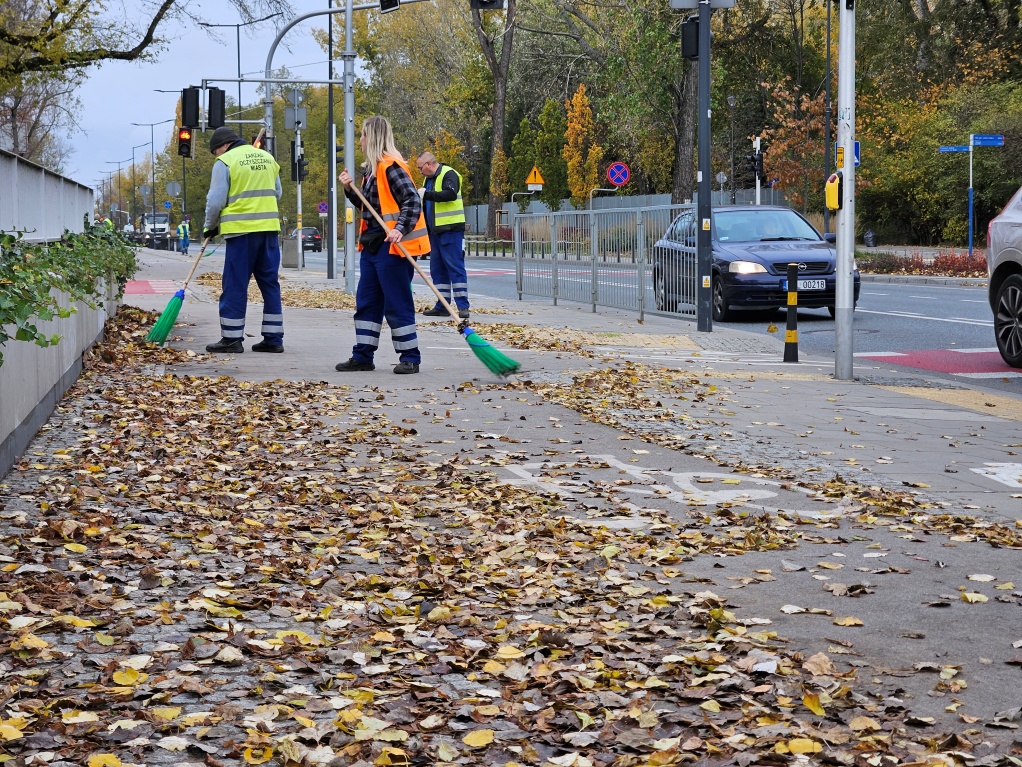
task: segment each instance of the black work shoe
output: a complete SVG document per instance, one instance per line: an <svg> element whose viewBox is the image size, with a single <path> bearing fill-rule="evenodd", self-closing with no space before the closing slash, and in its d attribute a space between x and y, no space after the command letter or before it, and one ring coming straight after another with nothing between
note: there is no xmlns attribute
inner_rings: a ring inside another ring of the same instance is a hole
<svg viewBox="0 0 1022 767"><path fill-rule="evenodd" d="M458 316L462 319L468 319L470 315L469 309L463 309L458 311Z"/></svg>
<svg viewBox="0 0 1022 767"><path fill-rule="evenodd" d="M264 340L253 345L250 349L254 352L277 353L281 353L285 350L282 344L275 344Z"/></svg>
<svg viewBox="0 0 1022 767"><path fill-rule="evenodd" d="M400 361L393 369L394 374L413 374L419 372L419 365L405 361Z"/></svg>
<svg viewBox="0 0 1022 767"><path fill-rule="evenodd" d="M434 307L423 311L423 316L428 316L445 317L449 316L447 310L442 307Z"/></svg>
<svg viewBox="0 0 1022 767"><path fill-rule="evenodd" d="M244 353L243 341L240 339L229 339L223 338L215 343L209 344L205 347L207 352L212 353Z"/></svg>
<svg viewBox="0 0 1022 767"><path fill-rule="evenodd" d="M375 370L375 365L370 362L362 362L351 358L348 360L335 365L335 370L343 372L370 371Z"/></svg>

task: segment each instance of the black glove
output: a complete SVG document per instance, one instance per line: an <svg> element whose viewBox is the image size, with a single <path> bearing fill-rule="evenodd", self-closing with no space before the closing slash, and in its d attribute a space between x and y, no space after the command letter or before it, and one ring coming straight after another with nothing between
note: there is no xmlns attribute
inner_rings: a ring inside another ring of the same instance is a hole
<svg viewBox="0 0 1022 767"><path fill-rule="evenodd" d="M205 229L203 232L203 239L210 239L217 236L219 233L219 226L215 226L210 229Z"/></svg>

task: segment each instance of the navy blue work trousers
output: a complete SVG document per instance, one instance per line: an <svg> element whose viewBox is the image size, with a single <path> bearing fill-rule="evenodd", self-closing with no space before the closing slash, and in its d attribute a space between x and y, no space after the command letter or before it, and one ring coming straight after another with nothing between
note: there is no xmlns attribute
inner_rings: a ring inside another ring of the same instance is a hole
<svg viewBox="0 0 1022 767"><path fill-rule="evenodd" d="M389 253L389 243L384 242L374 253L364 248L360 256L360 276L356 291L356 310L354 314L356 341L353 347L352 358L360 362L371 363L379 345L384 317L390 327L393 345L399 359L417 365L422 361L418 345L415 310L411 285L414 269L407 258Z"/></svg>
<svg viewBox="0 0 1022 767"><path fill-rule="evenodd" d="M225 238L226 249L222 288L219 304L221 334L224 339L244 339L244 333L248 286L251 278L255 279L263 298L263 310L261 332L264 340L275 345L281 344L283 340L283 318L279 280L280 256L278 233L270 231L239 234Z"/></svg>
<svg viewBox="0 0 1022 767"><path fill-rule="evenodd" d="M458 310L469 310L467 275L463 251L464 231L458 231L448 231L429 235L430 245L430 277L439 292L450 302L455 304ZM437 300L435 308L443 309L442 304Z"/></svg>

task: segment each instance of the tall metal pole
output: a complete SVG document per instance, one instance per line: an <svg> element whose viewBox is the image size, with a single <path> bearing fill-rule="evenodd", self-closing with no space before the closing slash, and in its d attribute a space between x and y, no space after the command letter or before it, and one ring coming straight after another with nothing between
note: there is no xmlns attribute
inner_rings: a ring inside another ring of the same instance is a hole
<svg viewBox="0 0 1022 767"><path fill-rule="evenodd" d="M354 132L355 103L354 98L354 67L356 54L353 48L353 0L345 0L345 49L342 54L343 59L344 99L344 160L345 166L353 176L355 163ZM344 246L346 291L350 294L355 294L355 226L353 214L351 223L345 219L345 242Z"/></svg>
<svg viewBox="0 0 1022 767"><path fill-rule="evenodd" d="M854 251L855 239L855 168L854 164L855 114L855 0L843 0L840 18L839 43L838 106L838 144L843 153L843 193L842 206L837 215L837 269L835 325L835 377L840 380L851 380L853 376Z"/></svg>
<svg viewBox="0 0 1022 767"><path fill-rule="evenodd" d="M185 157L182 155L182 221L187 213L186 202L187 195Z"/></svg>
<svg viewBox="0 0 1022 767"><path fill-rule="evenodd" d="M973 224L974 216L974 201L973 172L974 140L970 133L969 148L969 176L968 199L968 254L971 259L973 252L973 234L974 228Z"/></svg>
<svg viewBox="0 0 1022 767"><path fill-rule="evenodd" d="M698 142L698 172L697 176L698 194L697 217L697 331L712 332L711 233L711 194L710 97L710 52L711 38L710 29L711 9L710 0L699 0L698 77L698 107L697 120Z"/></svg>
<svg viewBox="0 0 1022 767"><path fill-rule="evenodd" d="M831 124L832 120L831 83L831 10L832 0L825 0L827 6L826 21L826 64L825 87L825 144L824 167L824 179L829 178L831 174ZM824 209L824 233L830 232L830 211L825 204Z"/></svg>
<svg viewBox="0 0 1022 767"><path fill-rule="evenodd" d="M152 204L152 213L153 217L152 221L153 231L155 235L155 221L156 205L155 200L156 194L155 171L156 158L155 153L154 124L150 124L151 132L151 139L152 175L152 190L151 194ZM153 237L153 243L155 246L155 236Z"/></svg>
<svg viewBox="0 0 1022 767"><path fill-rule="evenodd" d="M335 279L336 241L336 162L336 153L334 115L334 98L333 87L331 83L328 87L328 103L327 138L328 142L327 163L328 170L327 177L327 217L328 225L324 233L327 250L327 279ZM328 80L333 80L333 14L328 14ZM333 0L329 0L328 7L333 8Z"/></svg>
<svg viewBox="0 0 1022 767"><path fill-rule="evenodd" d="M733 95L729 95L727 99L730 110L730 202L732 205L736 204L735 175L734 129L735 125L734 110L737 98Z"/></svg>
<svg viewBox="0 0 1022 767"><path fill-rule="evenodd" d="M236 32L237 62L237 75L239 79L238 86L238 97L237 108L239 121L237 125L238 129L238 135L243 137L243 125L241 121L242 115L242 97L241 74L240 36L240 32L241 24L235 24Z"/></svg>

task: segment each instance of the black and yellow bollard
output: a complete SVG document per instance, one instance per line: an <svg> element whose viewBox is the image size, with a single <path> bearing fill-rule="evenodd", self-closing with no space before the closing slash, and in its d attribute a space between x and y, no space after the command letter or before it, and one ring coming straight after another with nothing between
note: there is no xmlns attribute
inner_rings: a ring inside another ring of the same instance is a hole
<svg viewBox="0 0 1022 767"><path fill-rule="evenodd" d="M798 293L798 263L789 263L787 267L787 316L783 362L798 362L798 342L797 319Z"/></svg>

